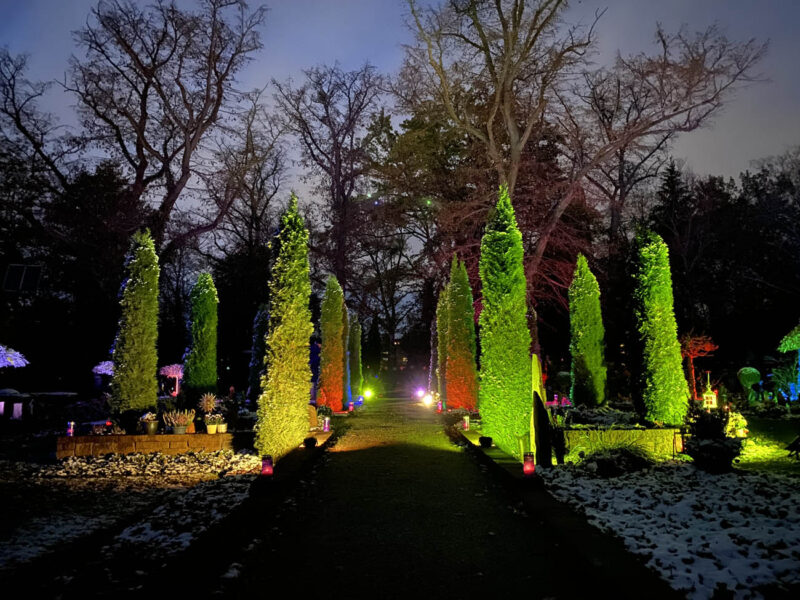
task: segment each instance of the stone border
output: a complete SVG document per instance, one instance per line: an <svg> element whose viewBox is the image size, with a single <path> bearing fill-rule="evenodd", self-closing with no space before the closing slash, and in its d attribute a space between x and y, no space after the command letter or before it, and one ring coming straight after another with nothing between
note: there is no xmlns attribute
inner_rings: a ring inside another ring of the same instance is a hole
<svg viewBox="0 0 800 600"><path fill-rule="evenodd" d="M58 436L56 444L56 459L74 456L101 456L110 454L150 453L177 454L201 451L233 450L233 436L230 432L222 434L168 434L146 435L118 435Z"/></svg>

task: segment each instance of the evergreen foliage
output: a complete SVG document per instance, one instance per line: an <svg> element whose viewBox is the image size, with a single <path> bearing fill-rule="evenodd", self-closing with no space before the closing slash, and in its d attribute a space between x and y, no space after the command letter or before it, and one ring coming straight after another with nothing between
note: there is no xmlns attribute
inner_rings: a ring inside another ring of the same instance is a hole
<svg viewBox="0 0 800 600"><path fill-rule="evenodd" d="M447 406L446 374L447 362L448 317L448 303L447 299L449 288L449 283L444 286L439 295L436 311L437 353L437 363L438 389L443 407Z"/></svg>
<svg viewBox="0 0 800 600"><path fill-rule="evenodd" d="M249 365L249 371L247 397L248 401L255 405L261 392L261 381L265 371L266 345L266 336L268 331L269 321L269 311L267 303L260 305L253 321L253 329L251 351L251 357Z"/></svg>
<svg viewBox="0 0 800 600"><path fill-rule="evenodd" d="M320 361L320 371L318 401L318 406L326 406L335 411L341 411L343 406L343 396L345 381L344 368L346 359L345 348L343 344L345 329L343 321L344 315L344 299L342 289L334 275L327 278L326 287L321 307L321 327L322 347Z"/></svg>
<svg viewBox="0 0 800 600"><path fill-rule="evenodd" d="M308 406L310 395L309 339L313 331L309 302L311 291L308 254L308 232L298 209L296 196L292 195L287 209L282 215L277 240L279 247L272 269L270 284L270 316L266 343L265 374L262 379L262 393L259 397L255 444L258 453L272 455L276 460L300 444L308 431Z"/></svg>
<svg viewBox="0 0 800 600"><path fill-rule="evenodd" d="M114 371L111 381L111 408L117 413L133 410L150 410L156 407L158 393L157 372L158 288L160 269L154 243L149 230L134 233L125 266L127 276L121 293L121 314L112 356Z"/></svg>
<svg viewBox="0 0 800 600"><path fill-rule="evenodd" d="M342 339L343 363L342 369L343 377L343 395L342 399L343 407L347 407L352 397L350 385L349 343L350 327L350 323L349 312L343 298L342 307L342 324L343 328Z"/></svg>
<svg viewBox="0 0 800 600"><path fill-rule="evenodd" d="M370 327L367 332L363 350L363 361L364 367L370 375L375 376L380 370L382 355L382 346L379 323L377 318L373 318L370 323Z"/></svg>
<svg viewBox="0 0 800 600"><path fill-rule="evenodd" d="M568 291L570 319L571 388L570 393L573 403L592 407L604 405L606 399L605 393L607 372L604 353L604 330L600 302L600 290L596 279L590 269L586 258L579 254L573 279Z"/></svg>
<svg viewBox="0 0 800 600"><path fill-rule="evenodd" d="M351 389L356 396L362 394L363 378L361 358L361 337L362 333L357 314L351 314L350 322L349 343L349 361L350 381Z"/></svg>
<svg viewBox="0 0 800 600"><path fill-rule="evenodd" d="M473 297L465 264L454 255L452 260L449 287L447 295L447 348L446 387L448 407L476 410L478 398L478 377L476 365L476 339L474 317Z"/></svg>
<svg viewBox="0 0 800 600"><path fill-rule="evenodd" d="M217 382L217 353L218 297L212 276L208 273L201 273L190 294L191 328L191 347L185 361L185 386L199 393L216 392Z"/></svg>
<svg viewBox="0 0 800 600"><path fill-rule="evenodd" d="M491 215L482 239L479 269L482 285L483 307L479 319L481 351L479 404L485 435L492 437L497 445L506 452L520 458L519 437L529 435L531 408L531 369L530 354L531 338L527 323L526 279L524 273L522 240L506 185L501 186L497 206Z"/></svg>
<svg viewBox="0 0 800 600"><path fill-rule="evenodd" d="M673 306L673 294L668 249L662 238L653 232L639 234L637 241L639 262L635 276L636 286L635 295L637 324L643 350L641 396L645 418L650 421L673 425L682 425L688 409L689 390L683 371L681 352Z"/></svg>

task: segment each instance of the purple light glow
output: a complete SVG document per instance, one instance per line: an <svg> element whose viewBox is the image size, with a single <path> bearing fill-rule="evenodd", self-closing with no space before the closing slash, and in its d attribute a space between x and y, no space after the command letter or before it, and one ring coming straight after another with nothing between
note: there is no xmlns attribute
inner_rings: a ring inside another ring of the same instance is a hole
<svg viewBox="0 0 800 600"><path fill-rule="evenodd" d="M23 367L29 364L28 360L19 352L9 347L0 344L0 368L4 368L8 367L15 368Z"/></svg>

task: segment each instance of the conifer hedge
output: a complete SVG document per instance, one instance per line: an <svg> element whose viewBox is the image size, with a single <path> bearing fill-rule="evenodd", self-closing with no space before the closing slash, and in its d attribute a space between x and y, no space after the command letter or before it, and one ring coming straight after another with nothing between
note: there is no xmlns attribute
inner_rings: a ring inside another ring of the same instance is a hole
<svg viewBox="0 0 800 600"><path fill-rule="evenodd" d="M637 324L643 350L641 396L645 418L650 421L671 425L681 425L688 411L689 389L683 372L681 352L674 312L671 274L667 247L661 237L654 233L648 232L639 235L637 240L638 254L638 266L634 275L636 284L635 296Z"/></svg>
<svg viewBox="0 0 800 600"><path fill-rule="evenodd" d="M201 273L190 294L191 346L185 361L185 384L187 388L199 393L210 392L216 392L217 384L217 353L218 297L212 276L208 273Z"/></svg>
<svg viewBox="0 0 800 600"><path fill-rule="evenodd" d="M522 238L516 223L514 212L506 185L500 187L498 204L490 216L482 242L479 268L482 285L483 306L479 319L481 351L479 405L485 435L492 437L497 445L506 452L521 459L519 438L529 435L532 402L530 349L531 339L526 317L526 280L524 272Z"/></svg>
<svg viewBox="0 0 800 600"><path fill-rule="evenodd" d="M362 333L357 314L351 314L349 336L349 361L350 381L351 389L354 395L362 395L363 377L361 359L361 339Z"/></svg>
<svg viewBox="0 0 800 600"><path fill-rule="evenodd" d="M153 240L148 230L134 233L125 267L126 277L121 294L121 314L112 356L114 370L111 381L111 409L117 414L132 410L143 411L155 408L158 394L157 369L158 296L160 268Z"/></svg>
<svg viewBox="0 0 800 600"><path fill-rule="evenodd" d="M347 407L352 397L350 386L349 342L350 326L349 312L347 308L346 303L343 298L342 305L342 324L343 328L342 337L343 364L342 369L343 377L342 381L343 385L343 395L342 400L343 408Z"/></svg>
<svg viewBox="0 0 800 600"><path fill-rule="evenodd" d="M476 410L478 399L478 377L476 365L476 339L474 317L473 297L465 264L454 255L451 266L450 281L447 296L447 344L446 387L448 407Z"/></svg>
<svg viewBox="0 0 800 600"><path fill-rule="evenodd" d="M606 400L606 385L607 371L604 353L604 328L602 320L599 285L588 265L586 258L579 254L573 279L568 291L570 323L571 384L570 396L575 404L594 407L603 405Z"/></svg>
<svg viewBox="0 0 800 600"><path fill-rule="evenodd" d="M321 306L321 329L322 345L320 359L320 371L318 401L318 405L330 407L334 411L341 411L343 406L345 378L344 369L346 359L344 343L345 328L343 323L344 311L344 300L342 288L334 276L327 278L326 287Z"/></svg>
<svg viewBox="0 0 800 600"><path fill-rule="evenodd" d="M449 288L449 283L443 287L439 294L436 312L437 356L437 367L438 389L443 408L447 408L446 372L447 364L448 315L448 303L447 299Z"/></svg>
<svg viewBox="0 0 800 600"><path fill-rule="evenodd" d="M255 447L259 453L272 455L276 460L294 448L299 446L309 430L308 407L310 396L309 340L313 330L309 301L311 291L308 254L308 232L298 209L297 198L292 194L287 210L281 215L280 230L276 240L278 247L270 281L270 317L266 343L265 374L262 380L262 392L258 401Z"/></svg>

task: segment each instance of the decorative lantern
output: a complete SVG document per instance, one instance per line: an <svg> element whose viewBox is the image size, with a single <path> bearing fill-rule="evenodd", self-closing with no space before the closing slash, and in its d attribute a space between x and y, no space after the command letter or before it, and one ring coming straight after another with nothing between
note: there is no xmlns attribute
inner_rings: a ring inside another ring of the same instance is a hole
<svg viewBox="0 0 800 600"><path fill-rule="evenodd" d="M76 423L73 421L69 421L67 425L67 430L66 434L69 438L70 437L74 436L75 432L75 427Z"/></svg>
<svg viewBox="0 0 800 600"><path fill-rule="evenodd" d="M525 452L524 455L523 468L523 472L524 476L529 477L535 474L535 456L533 452Z"/></svg>
<svg viewBox="0 0 800 600"><path fill-rule="evenodd" d="M442 401L440 400L438 400L437 405L437 413L441 413L442 411Z"/></svg>
<svg viewBox="0 0 800 600"><path fill-rule="evenodd" d="M330 432L330 418L329 416L325 416L323 422L323 431L326 432Z"/></svg>
<svg viewBox="0 0 800 600"><path fill-rule="evenodd" d="M350 400L348 403L348 412L353 412L354 410L354 404L353 400Z"/></svg>
<svg viewBox="0 0 800 600"><path fill-rule="evenodd" d="M470 430L470 417L469 415L465 415L462 419L462 429L466 431Z"/></svg>
<svg viewBox="0 0 800 600"><path fill-rule="evenodd" d="M707 411L717 408L717 393L711 388L710 383L710 372L707 372L707 384L706 389L702 396L703 406Z"/></svg>
<svg viewBox="0 0 800 600"><path fill-rule="evenodd" d="M273 459L271 455L264 455L262 458L262 464L261 475L270 477L274 474Z"/></svg>

